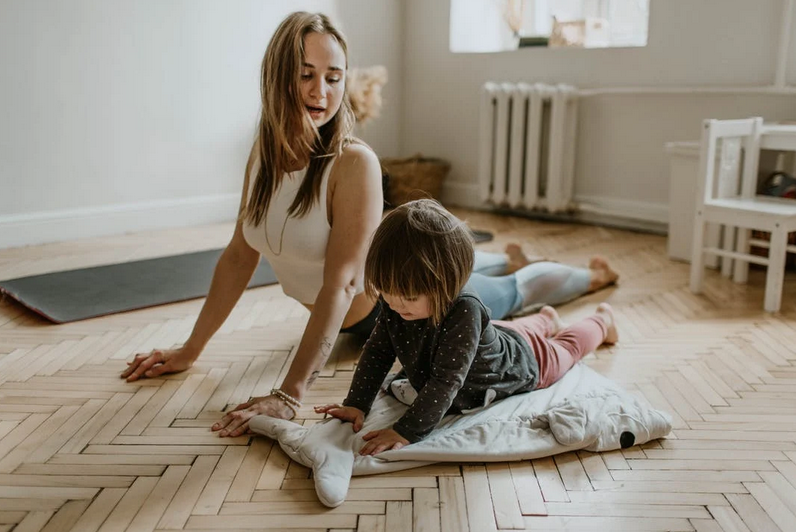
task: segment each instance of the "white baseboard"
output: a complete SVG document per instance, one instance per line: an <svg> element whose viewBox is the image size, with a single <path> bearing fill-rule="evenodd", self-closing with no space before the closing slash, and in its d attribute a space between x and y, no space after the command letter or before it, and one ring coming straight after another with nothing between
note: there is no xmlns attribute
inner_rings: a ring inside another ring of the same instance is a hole
<svg viewBox="0 0 796 532"><path fill-rule="evenodd" d="M668 203L658 203L618 199L601 196L580 195L574 198L579 214L572 219L597 223L608 223L613 226L624 227L631 229L660 231L668 225L669 213ZM483 210L485 206L479 199L478 185L469 183L451 182L444 185L443 199L446 205L456 206Z"/></svg>
<svg viewBox="0 0 796 532"><path fill-rule="evenodd" d="M657 203L618 199L607 197L582 195L573 198L581 212L627 219L668 224L669 214L668 203L663 204Z"/></svg>
<svg viewBox="0 0 796 532"><path fill-rule="evenodd" d="M237 214L240 198L239 194L220 194L214 195L126 204L120 204L78 209L0 216L0 249L53 242L72 240L147 230L215 223L234 220Z"/></svg>
<svg viewBox="0 0 796 532"><path fill-rule="evenodd" d="M52 211L4 216L0 216L0 249L157 229L214 223L234 220L239 206L239 194L220 194L215 195L127 204L121 204L70 210ZM595 196L577 196L576 200L582 212L592 214L591 218L604 217L627 219L631 227L633 220L663 224L668 223L668 205L655 203L624 200ZM451 182L444 185L443 198L445 204L482 210L477 184Z"/></svg>

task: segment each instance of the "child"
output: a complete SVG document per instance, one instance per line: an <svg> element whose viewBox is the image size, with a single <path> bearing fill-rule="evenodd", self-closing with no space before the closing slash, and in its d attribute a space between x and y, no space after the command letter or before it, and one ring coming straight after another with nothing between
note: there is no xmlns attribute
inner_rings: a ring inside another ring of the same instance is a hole
<svg viewBox="0 0 796 532"><path fill-rule="evenodd" d="M382 308L375 328L365 346L344 405L317 406L314 410L352 423L354 431L358 432L383 382L397 357L409 382L418 394L410 408L391 428L367 433L360 455L372 455L419 441L429 434L446 415L485 406L494 400L551 386L585 355L604 343L616 343L618 336L610 306L602 303L594 315L572 326L564 328L555 310L548 305L538 314L511 321L490 321L488 311L476 295L462 290L473 267L473 244L467 227L434 200L418 200L400 206L385 217L375 234L366 259L365 272L366 292L381 294Z"/></svg>

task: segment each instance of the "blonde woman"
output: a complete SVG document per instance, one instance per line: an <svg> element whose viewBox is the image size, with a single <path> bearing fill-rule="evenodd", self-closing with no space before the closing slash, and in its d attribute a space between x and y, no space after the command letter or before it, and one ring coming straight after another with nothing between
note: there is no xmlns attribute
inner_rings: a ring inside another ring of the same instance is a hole
<svg viewBox="0 0 796 532"><path fill-rule="evenodd" d="M294 360L283 383L272 395L251 399L212 427L223 436L236 436L246 431L249 418L260 413L289 419L324 363L341 328L351 327L366 318L374 308L375 300L363 292L362 273L369 240L381 218L383 201L379 160L370 148L351 137L354 118L346 95L347 45L343 36L324 15L298 12L284 19L269 43L262 65L262 111L258 138L253 147L247 165L239 219L232 238L218 262L206 301L189 338L182 347L137 355L122 376L129 381L189 369L240 298L263 254L269 260L286 294L303 303L311 313Z"/></svg>
<svg viewBox="0 0 796 532"><path fill-rule="evenodd" d="M375 325L380 306L374 297L364 292L363 273L369 240L380 222L383 203L380 162L372 150L352 136L353 116L346 92L348 62L346 40L325 15L300 12L289 15L276 30L263 58L261 83L262 109L259 131L247 164L238 222L232 238L217 264L209 293L187 343L176 349L158 349L135 356L121 376L129 381L188 370L233 309L257 267L261 253L270 262L285 293L309 308L310 317L285 380L269 396L253 398L231 411L212 427L221 436L237 436L248 431L248 419L259 414L289 419L295 416L304 396L326 362L340 330L367 337ZM605 283L605 270L574 269L551 263L529 265L537 274L523 276L535 296L571 299ZM494 305L493 316L501 317L528 298L517 296L514 279L473 275L474 289ZM506 254L477 254L476 263L492 276L525 266L526 261L517 247Z"/></svg>

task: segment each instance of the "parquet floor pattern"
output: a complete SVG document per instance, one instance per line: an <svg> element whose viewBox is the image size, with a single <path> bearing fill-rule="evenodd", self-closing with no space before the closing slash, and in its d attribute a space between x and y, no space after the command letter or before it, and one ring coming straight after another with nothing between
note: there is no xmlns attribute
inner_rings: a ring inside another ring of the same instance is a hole
<svg viewBox="0 0 796 532"><path fill-rule="evenodd" d="M621 342L586 358L587 364L673 416L675 429L667 439L601 455L581 451L533 461L483 464L446 464L353 480L347 502L332 511L318 503L309 470L292 462L271 441L261 437L217 438L207 429L225 409L270 390L282 378L309 314L274 286L248 291L194 367L183 374L128 384L117 376L134 353L178 344L186 338L202 305L201 299L64 325L51 325L12 302L0 301L0 532L141 531L436 531L553 530L751 532L796 531L796 277L788 273L782 314L762 313L763 271L752 271L749 285L736 285L711 270L704 297L688 292L688 265L667 260L665 237L583 225L552 224L457 210L473 227L495 231L496 239L481 248L498 251L508 241L521 241L527 251L568 263L585 264L593 254L605 255L621 274L619 285L559 308L564 320L580 319L604 300L615 306ZM220 247L231 235L230 223L0 250L0 279ZM343 399L355 367L356 353L341 341L306 401L300 417L305 424L317 421L311 405Z"/></svg>

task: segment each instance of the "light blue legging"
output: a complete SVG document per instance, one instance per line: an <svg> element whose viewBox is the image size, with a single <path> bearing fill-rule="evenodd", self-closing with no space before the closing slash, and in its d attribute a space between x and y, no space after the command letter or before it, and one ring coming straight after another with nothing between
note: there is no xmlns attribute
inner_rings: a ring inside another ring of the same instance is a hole
<svg viewBox="0 0 796 532"><path fill-rule="evenodd" d="M507 256L504 254L476 251L474 268L465 288L477 293L486 307L490 309L492 319L503 319L527 307L543 305L558 305L577 298L587 293L591 280L591 273L589 269L577 268L555 262L537 262L524 267L509 275L503 275L507 267Z"/></svg>

